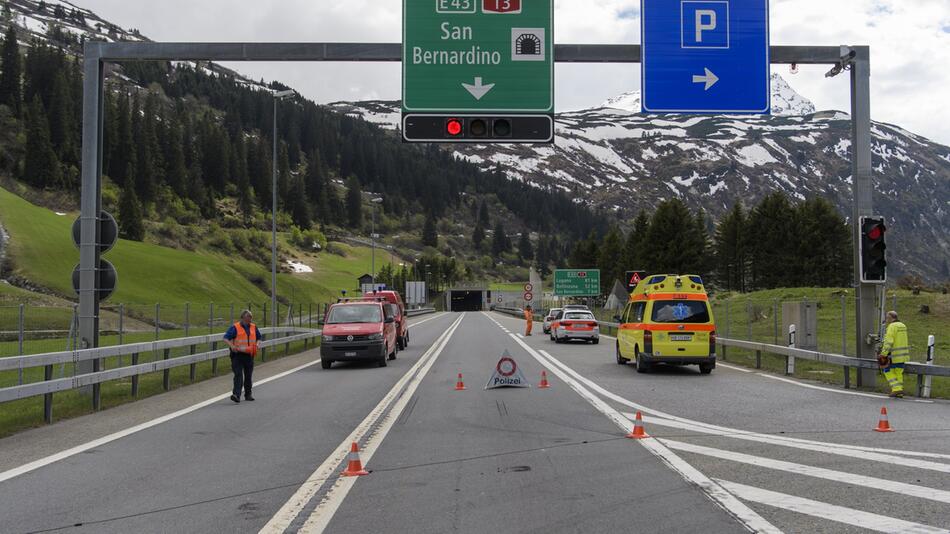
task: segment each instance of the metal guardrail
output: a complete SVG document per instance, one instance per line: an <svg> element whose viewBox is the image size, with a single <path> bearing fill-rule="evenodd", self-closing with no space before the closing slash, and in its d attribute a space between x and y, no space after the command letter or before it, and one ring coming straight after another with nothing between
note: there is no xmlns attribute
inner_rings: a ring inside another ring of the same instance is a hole
<svg viewBox="0 0 950 534"><path fill-rule="evenodd" d="M217 349L218 343L223 343L222 334L214 334L116 346L16 357L0 358L0 370L46 367L45 380L0 389L0 403L44 395L44 415L47 422L52 422L52 393L93 386L93 406L97 411L100 406L100 386L103 382L132 377L132 395L137 396L139 375L164 370L163 386L166 391L170 389L170 369L187 365L191 365L191 380L195 379L197 364L209 360L213 361L213 373L217 371L217 359L229 355L229 348ZM131 355L131 365L58 379L52 379L52 367L56 364L94 360L126 355ZM287 351L291 342L308 341L321 335L321 330L284 327L261 328L261 333L266 336L280 334L285 335L261 341L262 359L266 357L266 348L284 345ZM138 354L159 351L163 353L164 359L138 364ZM193 354L170 358L171 349L190 347ZM197 346L211 343L212 350L200 353L194 353Z"/></svg>
<svg viewBox="0 0 950 534"><path fill-rule="evenodd" d="M406 317L414 317L434 313L437 311L435 308L419 308L421 309L409 310L406 311Z"/></svg>
<svg viewBox="0 0 950 534"><path fill-rule="evenodd" d="M851 357L837 354L821 352L765 343L717 337L717 343L724 347L732 347L756 352L757 369L761 365L761 353L768 353L793 358L849 367L872 369L878 369L879 365L876 360ZM918 396L925 392L923 380L925 376L933 376L950 377L950 367L939 366L925 363L907 362L904 369L905 373L917 375ZM515 308L501 307L496 307L495 311L518 317L523 317L523 310ZM616 323L604 321L597 321L600 326L617 330L620 325Z"/></svg>

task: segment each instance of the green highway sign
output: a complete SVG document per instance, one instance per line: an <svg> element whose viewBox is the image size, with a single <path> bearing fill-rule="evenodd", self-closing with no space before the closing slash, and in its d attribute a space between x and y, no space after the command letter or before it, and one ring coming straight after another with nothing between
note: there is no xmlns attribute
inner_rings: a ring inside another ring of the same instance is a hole
<svg viewBox="0 0 950 534"><path fill-rule="evenodd" d="M554 79L553 56L553 0L403 0L403 113L474 112L500 112L552 114L554 109L553 90Z"/></svg>
<svg viewBox="0 0 950 534"><path fill-rule="evenodd" d="M555 271L554 288L554 295L559 296L595 296L600 294L600 272L598 269L580 270L573 270L559 269Z"/></svg>

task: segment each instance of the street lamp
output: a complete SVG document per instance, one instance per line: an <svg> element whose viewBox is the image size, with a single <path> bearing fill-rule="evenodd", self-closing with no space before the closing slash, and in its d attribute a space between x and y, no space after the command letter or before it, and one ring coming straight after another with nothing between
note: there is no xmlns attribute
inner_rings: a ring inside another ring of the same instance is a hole
<svg viewBox="0 0 950 534"><path fill-rule="evenodd" d="M373 286L375 290L375 276L376 272L375 267L375 257L376 241L377 235L375 229L375 221L376 207L383 202L383 197L377 197L370 200L373 205L372 214L372 228L371 232L372 248L372 270L371 274Z"/></svg>
<svg viewBox="0 0 950 534"><path fill-rule="evenodd" d="M277 206L278 159L277 148L277 120L278 102L295 94L294 90L286 90L273 92L274 102L273 127L273 163L272 196L272 280L271 294L272 308L271 314L272 316L272 326L278 326L277 296L277 224L276 220Z"/></svg>

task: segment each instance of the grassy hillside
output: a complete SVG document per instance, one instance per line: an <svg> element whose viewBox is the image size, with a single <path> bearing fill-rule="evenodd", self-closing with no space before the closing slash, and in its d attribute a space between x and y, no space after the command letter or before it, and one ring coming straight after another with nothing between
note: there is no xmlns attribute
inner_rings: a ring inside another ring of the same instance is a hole
<svg viewBox="0 0 950 534"><path fill-rule="evenodd" d="M114 303L225 303L264 302L269 298L270 274L266 267L249 261L200 250L193 252L158 246L153 244L122 240L104 257L114 264L119 274L118 290L109 300ZM7 190L0 188L0 220L10 235L8 256L15 275L64 297L73 298L70 275L80 255L70 239L70 228L77 214L58 215L49 210L33 205ZM278 289L280 297L297 302L324 302L338 295L341 288L353 289L356 284L356 277L370 270L371 249L336 245L346 256L324 253L316 254L296 254L296 258L313 267L314 273L298 274L278 274ZM28 297L20 290L6 286L0 292L7 301ZM389 256L377 253L377 267Z"/></svg>

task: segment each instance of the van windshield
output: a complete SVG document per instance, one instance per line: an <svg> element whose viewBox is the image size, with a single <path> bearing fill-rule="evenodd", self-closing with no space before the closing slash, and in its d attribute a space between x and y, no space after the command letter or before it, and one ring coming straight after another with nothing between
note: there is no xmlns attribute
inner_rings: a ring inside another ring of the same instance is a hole
<svg viewBox="0 0 950 534"><path fill-rule="evenodd" d="M710 322L710 317L707 302L703 301L675 300L654 301L652 316L652 321L656 323L706 323Z"/></svg>
<svg viewBox="0 0 950 534"><path fill-rule="evenodd" d="M352 305L348 306L338 306L331 309L326 324L361 323L378 323L382 321L381 314L381 307L377 305Z"/></svg>

